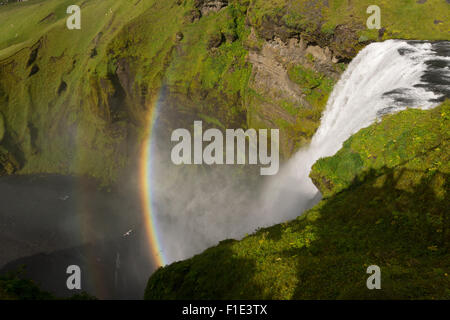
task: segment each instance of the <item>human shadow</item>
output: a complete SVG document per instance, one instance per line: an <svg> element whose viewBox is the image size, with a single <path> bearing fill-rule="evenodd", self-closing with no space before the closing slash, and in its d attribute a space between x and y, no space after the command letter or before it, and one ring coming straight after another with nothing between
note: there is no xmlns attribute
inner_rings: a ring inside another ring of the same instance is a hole
<svg viewBox="0 0 450 320"><path fill-rule="evenodd" d="M286 257L297 256L297 286L292 299L400 299L444 297L449 294L446 290L444 270L448 270L450 266L448 257L449 229L449 178L447 173L413 170L404 168L398 169L384 167L378 170L372 169L362 177L356 177L348 188L323 201L322 204L311 210L318 218L309 222L307 218L289 225L295 231L300 231L308 227L314 232L314 240L307 246L285 250L282 254ZM365 282L370 275L365 272L369 265L378 265L381 269L382 277L382 290L369 290Z"/></svg>

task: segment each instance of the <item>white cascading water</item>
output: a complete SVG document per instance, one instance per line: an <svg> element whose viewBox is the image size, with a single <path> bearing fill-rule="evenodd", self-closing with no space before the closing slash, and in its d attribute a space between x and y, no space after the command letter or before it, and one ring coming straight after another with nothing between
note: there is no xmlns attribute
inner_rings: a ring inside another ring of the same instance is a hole
<svg viewBox="0 0 450 320"><path fill-rule="evenodd" d="M450 57L438 54L434 49L432 43L394 40L389 40L384 42L370 44L359 53L351 62L332 92L321 120L321 124L308 147L301 149L286 165L283 169L265 188L259 209L265 211L264 224L268 225L296 217L300 213L315 204L321 196L309 177L311 167L318 159L334 155L350 136L373 123L383 114L395 112L411 107L425 109L433 108L439 104L438 100L442 98L443 94L431 91L421 79L428 68L427 62L439 60L443 62L443 66L439 71L444 83L440 84L448 89ZM448 51L448 42L445 47Z"/></svg>

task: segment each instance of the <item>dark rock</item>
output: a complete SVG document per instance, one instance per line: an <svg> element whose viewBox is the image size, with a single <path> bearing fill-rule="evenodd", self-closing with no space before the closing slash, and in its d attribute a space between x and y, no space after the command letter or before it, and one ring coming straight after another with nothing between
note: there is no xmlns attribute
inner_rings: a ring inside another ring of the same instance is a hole
<svg viewBox="0 0 450 320"><path fill-rule="evenodd" d="M96 48L93 48L91 51L90 58L92 58L96 56L97 56L98 53Z"/></svg>
<svg viewBox="0 0 450 320"><path fill-rule="evenodd" d="M30 55L29 59L27 63L27 67L31 66L35 61L36 61L39 49L40 46L37 47L33 50L32 51Z"/></svg>
<svg viewBox="0 0 450 320"><path fill-rule="evenodd" d="M58 89L58 95L59 95L64 92L67 88L67 83L64 81L62 81Z"/></svg>
<svg viewBox="0 0 450 320"><path fill-rule="evenodd" d="M380 30L379 28L378 37L380 41L382 39L384 34L385 34L386 30L385 26L384 28L383 26Z"/></svg>
<svg viewBox="0 0 450 320"><path fill-rule="evenodd" d="M33 65L33 66L30 72L29 77L33 76L35 74L40 70L38 66L37 65Z"/></svg>
<svg viewBox="0 0 450 320"><path fill-rule="evenodd" d="M299 32L288 27L281 21L281 17L274 17L267 15L265 15L262 20L261 26L258 31L259 35L266 40L272 40L276 37L279 37L283 42L287 42L288 38L294 38Z"/></svg>
<svg viewBox="0 0 450 320"><path fill-rule="evenodd" d="M219 47L223 42L224 40L224 36L221 32L217 32L217 33L212 34L208 42L207 48L210 49Z"/></svg>
<svg viewBox="0 0 450 320"><path fill-rule="evenodd" d="M358 30L358 26L344 25L338 25L335 30L334 37L330 45L332 51L337 53L341 57L346 60L350 60L355 57L357 52L355 46L359 39L357 32Z"/></svg>
<svg viewBox="0 0 450 320"><path fill-rule="evenodd" d="M176 41L178 41L178 42L182 40L183 40L184 36L182 32L177 32L176 37Z"/></svg>
<svg viewBox="0 0 450 320"><path fill-rule="evenodd" d="M236 33L234 32L230 32L225 34L225 39L226 37L227 42L234 42L238 37Z"/></svg>

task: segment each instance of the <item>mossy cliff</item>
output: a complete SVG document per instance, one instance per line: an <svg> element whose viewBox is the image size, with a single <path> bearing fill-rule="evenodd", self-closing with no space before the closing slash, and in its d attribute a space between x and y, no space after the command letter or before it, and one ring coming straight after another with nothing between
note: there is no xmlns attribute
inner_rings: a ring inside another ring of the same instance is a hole
<svg viewBox="0 0 450 320"><path fill-rule="evenodd" d="M337 155L319 161L313 168L311 175L325 197L319 204L295 220L260 230L240 241L228 240L190 259L172 264L156 271L149 280L145 295L147 299L369 299L450 299L450 266L449 173L449 150L450 100L429 111L411 110L388 116L381 122L360 131L347 141ZM378 265L381 269L381 290L368 290L366 268L371 265Z"/></svg>
<svg viewBox="0 0 450 320"><path fill-rule="evenodd" d="M146 134L147 117L160 97L165 109L176 115L167 120L167 129L191 124L193 118L202 119L210 126L222 128L246 127L263 127L280 128L282 157L286 158L310 139L319 124L320 116L332 87L350 59L369 42L389 38L434 39L448 39L449 20L447 1L381 1L383 31L369 31L365 28L366 10L372 1L343 1L231 0L227 1L197 0L139 1L93 0L89 1L31 0L0 6L0 167L0 174L48 172L67 174L84 174L99 178L105 184L113 184L121 171L132 163ZM81 30L66 29L67 7L75 4L81 7Z"/></svg>

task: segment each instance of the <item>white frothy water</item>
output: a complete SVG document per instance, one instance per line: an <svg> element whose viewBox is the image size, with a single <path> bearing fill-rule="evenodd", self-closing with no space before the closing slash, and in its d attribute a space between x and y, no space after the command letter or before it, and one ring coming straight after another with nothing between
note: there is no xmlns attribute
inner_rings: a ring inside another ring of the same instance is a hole
<svg viewBox="0 0 450 320"><path fill-rule="evenodd" d="M389 40L384 42L370 44L359 53L351 62L332 92L321 120L321 124L308 147L303 148L288 162L280 173L265 187L260 208L264 213L264 224L268 225L296 217L303 211L313 206L320 196L319 192L309 177L311 167L318 159L334 155L351 135L375 122L382 114L395 112L411 107L426 109L432 108L440 104L435 100L441 96L416 85L421 83L421 78L427 68L425 62L431 59L440 59L449 61L449 57L437 57L432 49L432 43L409 42L394 40Z"/></svg>

